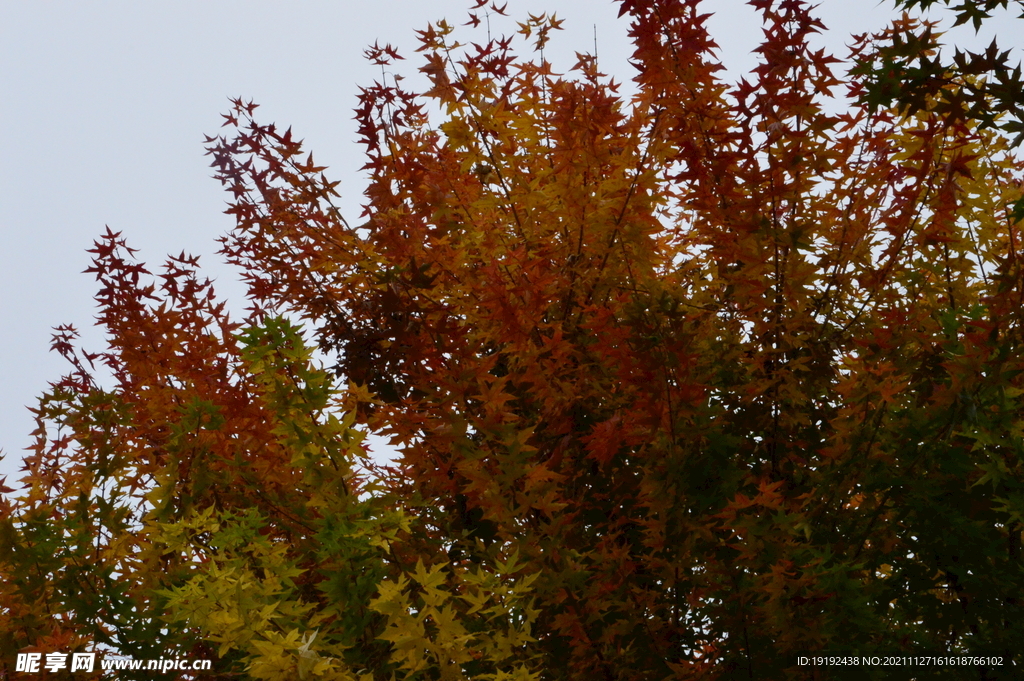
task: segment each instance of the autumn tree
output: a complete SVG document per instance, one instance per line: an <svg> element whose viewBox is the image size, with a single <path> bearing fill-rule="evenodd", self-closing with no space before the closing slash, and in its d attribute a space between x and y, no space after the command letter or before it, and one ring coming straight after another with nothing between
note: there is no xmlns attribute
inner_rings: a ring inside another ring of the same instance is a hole
<svg viewBox="0 0 1024 681"><path fill-rule="evenodd" d="M216 656L224 677L378 679L626 679L839 678L838 671L798 667L797 653L831 651L992 655L1023 664L1022 591L1024 284L1018 255L1024 166L998 125L946 106L979 82L969 73L919 94L913 106L878 99L876 63L897 38L923 29L908 18L854 44L850 67L807 42L822 26L804 2L753 0L766 29L756 69L733 86L725 81L698 0L622 0L633 43L636 95L624 96L591 54L561 74L542 55L559 21L531 15L518 28L534 56L517 56L515 36L464 44L446 21L420 31L425 92L411 92L389 78L362 89L357 111L369 178L364 215L348 223L335 206L336 186L291 133L256 120L256 105L237 99L209 150L237 221L222 250L248 280L249 318L233 323L183 255L153 283L114 233L97 243L95 268L110 351L76 355L68 330L58 340L76 370L42 399L27 494L5 503L4 646L107 644L129 652L172 649ZM390 436L399 458L383 468L364 458L357 425ZM1008 667L930 668L928 678L1004 678ZM100 360L115 374L114 388L96 386L88 365ZM387 45L367 51L382 66L399 56ZM857 678L897 678L884 669L860 668Z"/></svg>

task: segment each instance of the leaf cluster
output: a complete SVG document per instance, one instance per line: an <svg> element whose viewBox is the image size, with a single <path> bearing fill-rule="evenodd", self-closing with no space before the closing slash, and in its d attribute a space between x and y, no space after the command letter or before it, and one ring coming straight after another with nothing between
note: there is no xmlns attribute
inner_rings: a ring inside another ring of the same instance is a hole
<svg viewBox="0 0 1024 681"><path fill-rule="evenodd" d="M994 39L985 51L976 53L956 47L951 62L941 53L938 34L934 32L935 23L910 22L905 14L903 21L895 23L891 29L873 37L873 50L860 56L861 62L852 72L865 78L864 88L859 93L861 101L875 107L897 107L912 115L926 106L934 106L937 113L953 118L975 121L984 127L997 125L1014 136L1013 145L1017 147L1024 138L1024 86L1019 62L1014 68L1010 61L1010 50L1000 51ZM997 8L1007 9L1010 0L985 0L981 2L963 2L951 8L955 13L954 27L970 22L977 31ZM896 4L907 9L918 7L928 10L937 0L899 0ZM942 0L942 5L950 6L953 0Z"/></svg>

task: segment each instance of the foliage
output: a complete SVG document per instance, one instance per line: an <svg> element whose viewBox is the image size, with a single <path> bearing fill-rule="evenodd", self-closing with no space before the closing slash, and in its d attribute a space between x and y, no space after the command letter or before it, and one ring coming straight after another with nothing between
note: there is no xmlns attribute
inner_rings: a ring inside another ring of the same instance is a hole
<svg viewBox="0 0 1024 681"><path fill-rule="evenodd" d="M101 320L110 332L110 351L80 356L72 349L73 329L60 329L55 345L76 369L40 400L37 444L27 463L31 487L4 512L3 651L72 651L92 642L138 659L181 657L218 660L217 678L293 679L300 678L358 679L369 670L423 666L403 650L442 645L445 632L422 623L433 616L446 586L459 593L443 610L450 619L459 613L464 633L458 643L484 673L529 638L528 580L514 578L514 559L500 572L432 566L427 580L422 559L414 567L393 544L408 528L408 519L355 472L363 453L350 415L343 415L333 379L310 364L311 353L295 326L271 316L239 333L195 271L195 262L182 256L169 260L159 286L143 282L148 272L133 260L118 234L108 232L96 246L93 271L101 283ZM396 637L395 603L403 603L406 619L418 612L419 636ZM113 374L114 389L97 387L86 367L100 363ZM528 619L509 625L508 636L484 625L511 612ZM376 638L400 643L391 665L387 646ZM424 589L405 589L407 572Z"/></svg>
<svg viewBox="0 0 1024 681"><path fill-rule="evenodd" d="M218 659L218 675L274 679L650 679L811 678L796 654L825 650L1000 654L1022 665L1022 616L1024 289L1019 251L1024 168L1000 130L942 104L970 88L970 79L951 79L910 109L880 109L869 70L836 75L837 60L807 44L822 27L802 2L753 0L766 25L760 65L736 86L724 82L698 1L622 0L635 50L636 94L625 98L587 54L566 74L557 74L541 52L559 23L545 14L519 24L539 58L516 57L511 37L461 45L445 21L419 33L429 88L420 95L383 80L363 90L357 112L370 178L362 224L351 227L333 205L336 187L291 134L255 120L255 105L237 99L209 149L237 221L222 251L246 276L252 309L244 324L232 323L185 256L170 260L158 286L110 232L93 251L110 351L79 357L67 328L57 342L76 370L42 398L27 491L4 510L3 647L105 644L144 658L176 651ZM364 456L356 423L389 436L400 453L394 466L380 468ZM853 46L861 64L879 58L879 42L920 28L905 18L889 33ZM114 388L99 388L86 366L99 361L113 373ZM387 45L368 52L383 67L398 55ZM334 372L319 369L299 322ZM860 103L834 113L844 96Z"/></svg>
<svg viewBox="0 0 1024 681"><path fill-rule="evenodd" d="M995 39L984 52L976 53L955 48L952 62L945 61L940 49L939 34L934 32L935 24L909 21L905 16L903 21L895 23L889 31L877 37L877 49L854 70L855 74L867 76L867 84L861 100L873 106L900 107L912 114L928 105L948 117L974 120L986 128L1000 122L1001 129L1015 134L1013 145L1019 145L1024 138L1024 83L1021 79L1020 61L1015 68L1009 62L1010 50L1000 51ZM956 15L954 27L970 22L976 31L990 18L995 10L1008 8L1009 0L970 0L952 7ZM917 6L927 10L937 0L897 0L896 5L909 9ZM1022 11L1020 18L1024 18L1024 1L1015 0ZM940 0L947 8L953 0Z"/></svg>

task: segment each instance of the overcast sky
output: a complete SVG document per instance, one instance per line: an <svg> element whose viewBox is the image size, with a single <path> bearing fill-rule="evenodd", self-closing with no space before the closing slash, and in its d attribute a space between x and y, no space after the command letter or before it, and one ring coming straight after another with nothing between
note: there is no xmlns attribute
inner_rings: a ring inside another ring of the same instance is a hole
<svg viewBox="0 0 1024 681"><path fill-rule="evenodd" d="M87 250L107 225L122 233L154 270L168 253L194 253L234 310L245 307L233 272L219 261L215 239L232 227L230 218L222 214L226 198L203 156L203 135L217 133L229 97L241 96L260 103L259 120L292 127L334 179L342 180L343 205L353 218L358 212L363 184L357 171L362 162L351 119L358 84L369 84L380 72L362 59L362 49L376 40L396 44L408 59L397 70L412 75L417 69L414 31L441 17L463 24L469 0L375 0L371 2L312 0L36 1L0 0L0 369L0 448L8 458L0 464L0 475L16 473L34 423L26 407L67 368L49 349L52 326L71 323L81 330L86 348L102 349L102 335L93 328L95 279L81 272L90 265ZM625 23L616 20L617 6L605 0L508 0L509 20L493 19L494 34L510 33L527 12L553 11L567 20L546 54L558 66L570 66L574 51L592 51L596 34L601 67L625 81L632 77ZM740 0L705 0L713 32L732 77L750 68L761 32L754 12ZM837 56L845 56L850 34L880 29L895 15L889 0L823 0L818 11L831 31L821 39ZM1010 48L1020 26L1002 24L1001 42Z"/></svg>

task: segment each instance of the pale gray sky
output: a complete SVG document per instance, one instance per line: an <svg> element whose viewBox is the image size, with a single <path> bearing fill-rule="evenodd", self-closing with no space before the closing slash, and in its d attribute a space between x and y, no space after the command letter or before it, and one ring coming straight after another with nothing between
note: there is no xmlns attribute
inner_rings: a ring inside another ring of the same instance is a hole
<svg viewBox="0 0 1024 681"><path fill-rule="evenodd" d="M34 424L26 406L67 369L60 358L48 351L52 326L68 323L80 328L87 348L102 349L102 336L93 327L95 281L81 272L90 264L86 250L107 225L123 234L154 270L168 253L192 252L236 310L245 306L233 272L217 259L215 239L233 226L223 211L226 198L204 158L203 135L217 133L228 97L241 96L261 104L260 120L291 127L339 181L349 215L357 215L362 187L358 169L362 162L351 119L358 85L371 83L380 70L363 62L362 49L377 40L398 45L407 59L397 71L413 75L417 68L414 31L439 18L463 24L470 0L377 0L368 3L339 0L189 0L139 1L0 0L0 369L0 474L14 478ZM601 67L625 81L632 77L625 23L615 20L618 6L602 0L508 0L509 19L493 18L494 33L510 33L527 12L553 11L567 20L546 54L556 65L569 66L573 51L592 51L596 29ZM761 31L753 11L740 0L705 0L713 32L733 75L750 68ZM818 11L831 31L821 41L841 57L850 34L880 29L895 14L888 0L823 0ZM1009 48L1019 26L1011 26L1000 38Z"/></svg>

